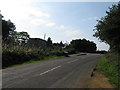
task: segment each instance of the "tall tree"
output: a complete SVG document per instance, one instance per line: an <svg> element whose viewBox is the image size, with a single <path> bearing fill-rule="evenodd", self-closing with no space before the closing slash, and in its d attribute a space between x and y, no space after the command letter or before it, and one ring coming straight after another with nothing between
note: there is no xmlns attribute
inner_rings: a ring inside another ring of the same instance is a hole
<svg viewBox="0 0 120 90"><path fill-rule="evenodd" d="M96 24L94 31L95 31L95 34L93 36L97 37L97 38L104 42L108 43L110 45L110 49L113 50L120 52L120 3L116 4L118 5L113 5L110 9L109 7L109 11L106 11L107 15L101 18L101 20L98 20L97 26Z"/></svg>
<svg viewBox="0 0 120 90"><path fill-rule="evenodd" d="M2 20L2 37L3 41L5 41L6 42L11 34L13 34L16 28L15 25L10 21L12 20L5 21L7 20Z"/></svg>
<svg viewBox="0 0 120 90"><path fill-rule="evenodd" d="M50 37L48 37L47 42L47 47L52 47L52 41Z"/></svg>
<svg viewBox="0 0 120 90"><path fill-rule="evenodd" d="M65 46L61 40L60 44L59 44L62 49L64 46Z"/></svg>

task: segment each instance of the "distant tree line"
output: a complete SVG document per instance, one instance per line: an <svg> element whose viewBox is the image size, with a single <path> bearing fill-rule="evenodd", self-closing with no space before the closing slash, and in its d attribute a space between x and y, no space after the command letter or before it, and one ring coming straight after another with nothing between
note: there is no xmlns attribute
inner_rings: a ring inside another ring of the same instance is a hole
<svg viewBox="0 0 120 90"><path fill-rule="evenodd" d="M51 49L56 48L64 48L65 45L64 45L62 41L59 43L53 43L50 37L49 36L47 40L45 40L38 38L29 38L29 39L26 45L32 48L33 47L46 49L45 48Z"/></svg>
<svg viewBox="0 0 120 90"><path fill-rule="evenodd" d="M84 39L75 39L77 40L73 40L71 41L69 46L67 47L72 48L73 48L73 51L82 52L96 52L97 46L96 48L96 44L92 41L91 41Z"/></svg>

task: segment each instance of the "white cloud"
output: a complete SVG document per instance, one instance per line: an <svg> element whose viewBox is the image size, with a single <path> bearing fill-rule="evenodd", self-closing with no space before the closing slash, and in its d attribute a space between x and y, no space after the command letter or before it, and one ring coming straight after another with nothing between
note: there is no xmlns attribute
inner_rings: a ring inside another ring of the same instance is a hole
<svg viewBox="0 0 120 90"><path fill-rule="evenodd" d="M63 29L66 27L64 25L59 25L61 26L58 28Z"/></svg>
<svg viewBox="0 0 120 90"><path fill-rule="evenodd" d="M65 30L65 34L68 38L69 37L80 35L80 30L67 30L66 32Z"/></svg>
<svg viewBox="0 0 120 90"><path fill-rule="evenodd" d="M24 19L25 15L26 15L25 12L29 10L31 10L31 5L33 1L34 0L18 0L20 1L16 0L2 0L0 3L0 8L3 15L4 16L8 18L8 19L12 19L15 20L13 19L21 20L19 19Z"/></svg>
<svg viewBox="0 0 120 90"><path fill-rule="evenodd" d="M34 25L37 25L46 24L46 21L42 19L33 19L33 21L32 19L30 23Z"/></svg>
<svg viewBox="0 0 120 90"><path fill-rule="evenodd" d="M46 26L51 27L52 27L56 24L53 22L48 22L46 25Z"/></svg>
<svg viewBox="0 0 120 90"><path fill-rule="evenodd" d="M10 19L11 19L17 22L18 20L22 20L31 17L29 16L39 17L39 18L41 17L44 18L42 17L47 18L45 17L49 18L50 16L50 14L48 13L42 12L44 11L39 10L36 8L32 6L33 1L35 4L35 1L33 0L3 0L0 2L0 6L1 12L5 18Z"/></svg>
<svg viewBox="0 0 120 90"><path fill-rule="evenodd" d="M30 16L39 17L45 17L49 18L50 16L50 14L43 12L34 8L33 10L33 8L28 11L25 12Z"/></svg>
<svg viewBox="0 0 120 90"><path fill-rule="evenodd" d="M1 12L6 20L9 19L11 19L12 22L15 23L17 29L15 30L19 31L23 30L22 31L28 30L32 32L32 30L35 30L33 29L37 27L35 26L43 25L45 27L51 27L55 25L55 22L49 21L49 19L51 15L49 13L45 12L43 12L40 8L32 6L33 3L40 2L37 0L3 0L0 2L0 6Z"/></svg>
<svg viewBox="0 0 120 90"><path fill-rule="evenodd" d="M35 26L43 25L48 27L52 27L56 25L55 24L54 22L50 22L46 20L40 18L39 20L38 18L36 19L31 20L31 22L30 23Z"/></svg>
<svg viewBox="0 0 120 90"><path fill-rule="evenodd" d="M69 27L63 25L59 25L55 27L57 28L55 29L60 30L65 30Z"/></svg>

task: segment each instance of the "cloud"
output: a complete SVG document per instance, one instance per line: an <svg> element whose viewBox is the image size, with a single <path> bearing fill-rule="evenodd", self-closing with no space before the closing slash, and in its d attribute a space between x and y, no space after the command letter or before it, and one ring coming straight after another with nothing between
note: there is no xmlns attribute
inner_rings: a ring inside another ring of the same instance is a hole
<svg viewBox="0 0 120 90"><path fill-rule="evenodd" d="M45 17L49 18L50 16L50 14L43 12L34 8L33 10L33 8L31 9L30 10L26 12L29 16L38 17Z"/></svg>
<svg viewBox="0 0 120 90"><path fill-rule="evenodd" d="M66 27L64 25L59 25L61 26L58 28L63 29Z"/></svg>
<svg viewBox="0 0 120 90"><path fill-rule="evenodd" d="M45 12L44 12L36 7L35 7L31 4L38 2L37 0L2 0L0 4L1 13L2 13L5 19L11 19L14 24L15 22L15 24L18 30L19 29L23 29L27 26L25 25L30 26L32 25L30 24L37 25L38 25L50 23L51 22L49 22L45 19L49 19L50 18L50 14ZM47 26L46 24L45 26Z"/></svg>
<svg viewBox="0 0 120 90"><path fill-rule="evenodd" d="M33 19L33 21L32 19L30 23L34 25L37 25L46 24L46 21L42 19Z"/></svg>
<svg viewBox="0 0 120 90"><path fill-rule="evenodd" d="M45 24L47 25L45 26L52 27L56 24L53 22L49 22Z"/></svg>
<svg viewBox="0 0 120 90"><path fill-rule="evenodd" d="M80 35L80 30L67 30L66 32L65 30L65 35L68 37L76 36Z"/></svg>
<svg viewBox="0 0 120 90"><path fill-rule="evenodd" d="M55 29L60 30L65 30L69 27L62 25L58 25L58 27L57 25Z"/></svg>
<svg viewBox="0 0 120 90"><path fill-rule="evenodd" d="M48 27L52 27L56 25L54 24L56 23L48 21L40 18L41 19L35 19L31 20L31 22L30 23L35 26L43 25Z"/></svg>

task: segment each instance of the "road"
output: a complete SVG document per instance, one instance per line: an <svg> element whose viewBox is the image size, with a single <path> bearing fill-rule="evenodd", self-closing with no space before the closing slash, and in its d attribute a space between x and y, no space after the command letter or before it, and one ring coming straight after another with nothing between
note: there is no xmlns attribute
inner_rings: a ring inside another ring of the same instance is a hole
<svg viewBox="0 0 120 90"><path fill-rule="evenodd" d="M68 57L62 58L63 59L52 60L44 61L36 63L23 65L9 68L3 70L2 73L2 77L3 81L2 82L3 86L1 87L6 88L87 88L87 84L91 77L91 73L94 67L96 66L97 62L101 56L100 54L89 54L89 53L86 55L76 55Z"/></svg>

